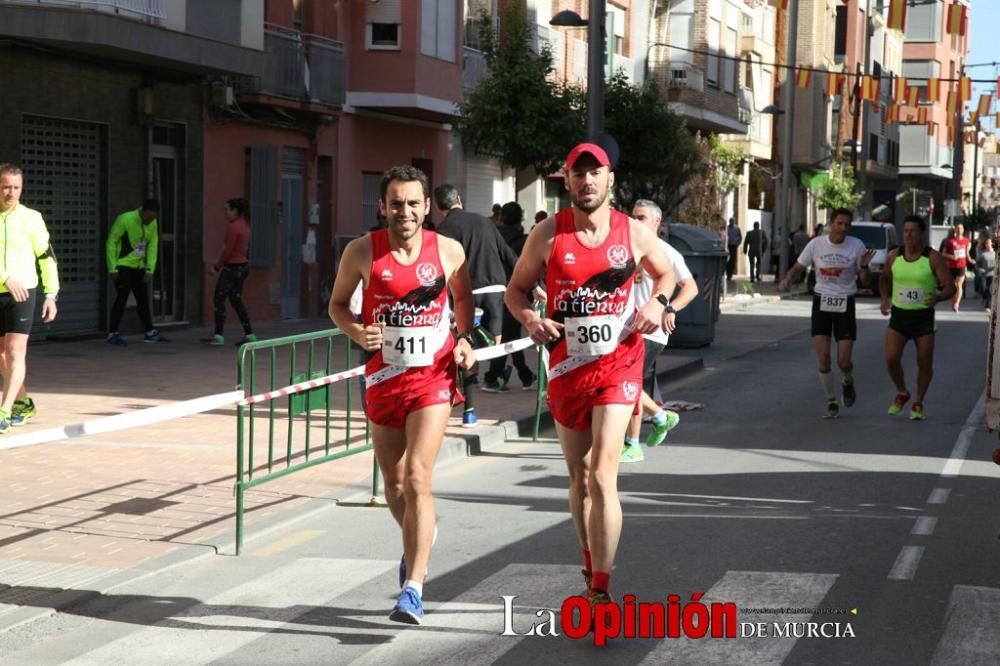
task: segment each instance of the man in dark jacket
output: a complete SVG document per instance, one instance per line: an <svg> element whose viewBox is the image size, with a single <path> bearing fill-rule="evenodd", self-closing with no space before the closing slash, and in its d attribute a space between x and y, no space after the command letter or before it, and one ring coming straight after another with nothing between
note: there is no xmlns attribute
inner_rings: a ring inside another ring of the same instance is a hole
<svg viewBox="0 0 1000 666"><path fill-rule="evenodd" d="M761 261L768 243L766 235L760 228L760 222L754 222L752 230L746 234L743 249L744 253L748 256L749 264L750 282L761 281Z"/></svg>
<svg viewBox="0 0 1000 666"><path fill-rule="evenodd" d="M472 287L475 306L483 311L480 325L494 337L496 342L500 342L502 335L503 294L506 289L507 279L517 261L517 256L501 235L499 230L484 216L464 210L460 195L454 185L444 184L434 189L433 194L435 206L445 219L437 226L437 232L459 242L464 248ZM499 379L487 376L486 381Z"/></svg>

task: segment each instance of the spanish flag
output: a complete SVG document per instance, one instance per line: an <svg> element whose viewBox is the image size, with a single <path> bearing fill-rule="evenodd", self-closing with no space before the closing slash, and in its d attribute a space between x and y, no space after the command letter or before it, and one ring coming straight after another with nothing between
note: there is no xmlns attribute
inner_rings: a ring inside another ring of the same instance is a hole
<svg viewBox="0 0 1000 666"><path fill-rule="evenodd" d="M1000 97L1000 77L997 78L996 94L999 99Z"/></svg>
<svg viewBox="0 0 1000 666"><path fill-rule="evenodd" d="M861 95L863 100L873 101L877 101L879 96L880 80L870 76L866 75L862 77L861 88Z"/></svg>
<svg viewBox="0 0 1000 666"><path fill-rule="evenodd" d="M812 73L810 69L801 68L797 70L795 80L796 85L801 88L807 88L810 86Z"/></svg>
<svg viewBox="0 0 1000 666"><path fill-rule="evenodd" d="M834 97L841 94L842 85L845 78L845 76L837 73L827 73L826 91L826 95L830 97Z"/></svg>
<svg viewBox="0 0 1000 666"><path fill-rule="evenodd" d="M996 127L1000 129L1000 112L996 113L995 114L995 118L994 122ZM1000 152L1000 145L998 145L998 152Z"/></svg>
<svg viewBox="0 0 1000 666"><path fill-rule="evenodd" d="M969 124L973 126L977 124L979 117L979 113L976 111L970 111Z"/></svg>
<svg viewBox="0 0 1000 666"><path fill-rule="evenodd" d="M941 101L940 86L940 78L929 78L927 81L927 101L931 103L936 103Z"/></svg>
<svg viewBox="0 0 1000 666"><path fill-rule="evenodd" d="M901 31L905 31L905 25L907 6L907 0L890 0L888 15L888 28Z"/></svg>
<svg viewBox="0 0 1000 666"><path fill-rule="evenodd" d="M953 90L949 90L947 95L946 110L949 120L949 124L952 122L958 108L957 99L957 93Z"/></svg>
<svg viewBox="0 0 1000 666"><path fill-rule="evenodd" d="M893 98L898 104L908 99L908 89L907 80L903 77L897 77L894 82L894 91Z"/></svg>
<svg viewBox="0 0 1000 666"><path fill-rule="evenodd" d="M963 103L971 99L971 81L970 77L961 77L958 88L959 98L959 103Z"/></svg>
<svg viewBox="0 0 1000 666"><path fill-rule="evenodd" d="M917 122L920 124L927 124L928 120L928 107L922 107L917 109Z"/></svg>
<svg viewBox="0 0 1000 666"><path fill-rule="evenodd" d="M770 5L775 8L778 8L783 10L787 10L788 4L788 0L769 0Z"/></svg>
<svg viewBox="0 0 1000 666"><path fill-rule="evenodd" d="M980 117L984 117L989 115L992 98L992 95L988 94L981 94L978 104L977 112Z"/></svg>
<svg viewBox="0 0 1000 666"><path fill-rule="evenodd" d="M907 91L907 97L905 103L909 106L917 106L918 102L918 89L913 86L908 86Z"/></svg>
<svg viewBox="0 0 1000 666"><path fill-rule="evenodd" d="M926 124L927 131L927 135L930 136L934 136L936 127L936 123L932 122Z"/></svg>
<svg viewBox="0 0 1000 666"><path fill-rule="evenodd" d="M967 8L963 5L957 2L953 2L947 9L945 27L946 32L952 35L965 36L967 31Z"/></svg>

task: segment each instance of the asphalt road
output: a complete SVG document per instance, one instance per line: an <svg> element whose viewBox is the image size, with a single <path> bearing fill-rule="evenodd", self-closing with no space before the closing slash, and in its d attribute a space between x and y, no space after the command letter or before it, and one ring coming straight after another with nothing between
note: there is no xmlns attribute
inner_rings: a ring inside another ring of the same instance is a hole
<svg viewBox="0 0 1000 666"><path fill-rule="evenodd" d="M681 664L1000 664L1000 553L998 508L1000 469L989 458L998 441L982 427L986 317L978 312L940 312L936 372L922 423L885 415L894 391L884 371L881 341L885 325L871 298L858 305L861 331L855 354L858 403L835 421L826 420L808 332L808 303L792 300L723 315L717 344L706 350L669 352L705 356L706 370L667 388L667 397L705 404L703 409L685 413L664 447L648 450L645 462L622 467L620 478L625 525L612 583L614 597L634 594L642 602L665 602L674 593L685 608L697 592L704 603L731 602L738 610L737 638L618 638L599 648L590 639L522 635L582 588L578 550L565 501L566 473L555 441L515 441L438 468L435 484L441 528L424 597L429 614L421 628L406 628L386 620L395 592L400 538L386 510L333 505L270 532L253 535L243 556L207 556L126 584L74 607L0 634L2 662L16 664L410 664L549 664L554 663ZM511 597L513 636L504 636L503 596ZM904 360L914 378L912 350Z"/></svg>

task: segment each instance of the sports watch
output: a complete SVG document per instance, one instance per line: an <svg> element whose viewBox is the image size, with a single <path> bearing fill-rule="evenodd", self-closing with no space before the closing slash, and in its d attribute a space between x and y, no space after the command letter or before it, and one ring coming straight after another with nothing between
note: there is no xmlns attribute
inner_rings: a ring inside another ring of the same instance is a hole
<svg viewBox="0 0 1000 666"><path fill-rule="evenodd" d="M664 313L676 313L675 309L670 303L668 299L665 295L661 293L656 295L655 298L660 304L664 306Z"/></svg>

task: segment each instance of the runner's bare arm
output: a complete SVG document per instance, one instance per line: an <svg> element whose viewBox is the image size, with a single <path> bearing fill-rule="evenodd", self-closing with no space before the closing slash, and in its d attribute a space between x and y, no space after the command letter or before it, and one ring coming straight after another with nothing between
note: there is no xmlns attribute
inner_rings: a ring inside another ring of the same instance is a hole
<svg viewBox="0 0 1000 666"><path fill-rule="evenodd" d="M451 293L456 322L456 326L459 336L473 332L474 301L471 291L471 282L463 247L459 242L439 235L438 239L443 267L448 277L448 287ZM456 363L467 370L471 369L475 362L474 351L467 337L459 337L454 350Z"/></svg>
<svg viewBox="0 0 1000 666"><path fill-rule="evenodd" d="M956 290L955 281L952 277L943 256L936 251L932 250L929 259L932 269L938 282L942 287L940 291L928 299L936 299L928 305L936 304L938 302L950 300L954 295Z"/></svg>
<svg viewBox="0 0 1000 666"><path fill-rule="evenodd" d="M880 311L884 316L890 314L892 279L892 265L899 251L897 250L891 250L888 254L879 279Z"/></svg>
<svg viewBox="0 0 1000 666"><path fill-rule="evenodd" d="M365 327L357 322L355 316L350 309L350 300L359 283L366 287L367 278L371 268L372 253L370 236L366 235L350 242L346 247L341 257L328 308L329 315L334 324L353 340L367 350L376 350L381 343L380 327L375 325Z"/></svg>
<svg viewBox="0 0 1000 666"><path fill-rule="evenodd" d="M642 223L630 218L629 223L634 255L643 265L645 270L653 280L652 295L662 294L670 298L673 294L676 287L676 275L670 262L660 248L657 235ZM638 309L634 323L636 329L643 333L651 333L661 327L662 315L665 307L654 298Z"/></svg>
<svg viewBox="0 0 1000 666"><path fill-rule="evenodd" d="M537 343L543 343L558 339L561 333L562 325L550 319L539 316L531 306L531 293L537 284L551 248L555 229L555 221L551 217L536 225L530 232L505 293L505 303L513 316L524 325L531 339Z"/></svg>

